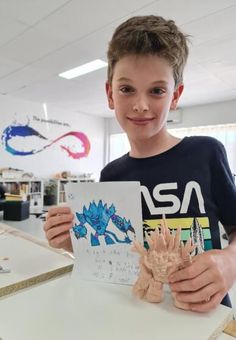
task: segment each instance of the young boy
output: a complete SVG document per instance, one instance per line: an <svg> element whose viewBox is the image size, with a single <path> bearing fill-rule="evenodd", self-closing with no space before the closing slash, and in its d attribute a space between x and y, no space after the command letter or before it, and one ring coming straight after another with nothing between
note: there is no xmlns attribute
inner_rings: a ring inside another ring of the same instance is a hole
<svg viewBox="0 0 236 340"><path fill-rule="evenodd" d="M236 226L236 215L234 211L236 204L236 191L223 146L217 140L207 137L191 137L181 140L169 134L166 127L167 116L170 109L174 110L183 91L183 71L188 55L187 38L176 26L174 22L157 16L132 17L119 26L114 33L108 49L108 80L106 84L107 97L110 109L114 109L118 121L128 136L131 148L129 153L107 165L101 172L101 181L140 181L142 190L142 203L144 226L148 231L157 225L157 221L164 213L168 224L174 222L176 226L187 226L186 232L192 236L197 245L197 254L191 266L172 274L169 279L179 301L189 302L193 311L204 312L215 308L222 300L236 279L236 240L235 236ZM72 250L69 232L73 219L73 215L68 207L55 207L50 210L44 227L50 246ZM220 244L219 221L223 224L230 240L229 246L222 250ZM230 305L226 295L222 303Z"/></svg>

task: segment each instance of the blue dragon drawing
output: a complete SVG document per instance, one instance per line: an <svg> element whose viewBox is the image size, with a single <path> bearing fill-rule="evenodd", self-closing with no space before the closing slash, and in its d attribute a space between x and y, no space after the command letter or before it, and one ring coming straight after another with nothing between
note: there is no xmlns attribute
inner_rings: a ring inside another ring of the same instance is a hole
<svg viewBox="0 0 236 340"><path fill-rule="evenodd" d="M76 216L80 224L75 224L73 228L76 239L87 238L88 231L86 225L87 223L93 230L94 228L95 233L90 232L90 238L91 246L99 246L100 244L99 238L103 237L107 245L111 245L115 243L128 243L128 244L132 242L128 235L128 231L135 233L135 231L131 224L130 220L127 220L115 214L116 212L115 206L113 204L108 208L107 203L103 204L102 200L99 200L98 204L95 203L95 201L89 204L88 210L84 204L83 209L83 213L76 212ZM115 233L111 231L107 230L110 220L117 229L124 234L124 239L119 239Z"/></svg>

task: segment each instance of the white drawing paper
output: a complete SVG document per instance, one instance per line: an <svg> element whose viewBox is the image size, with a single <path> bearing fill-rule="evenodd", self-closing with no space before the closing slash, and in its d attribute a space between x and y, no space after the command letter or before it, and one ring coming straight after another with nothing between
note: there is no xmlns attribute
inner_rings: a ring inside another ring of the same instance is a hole
<svg viewBox="0 0 236 340"><path fill-rule="evenodd" d="M138 273L138 257L136 253L132 252L131 247L132 241L136 239L143 243L141 196L140 182L102 182L100 183L67 183L66 190L67 202L75 215L74 225L71 231L72 244L75 257L75 269L80 278L122 284L133 284L137 277Z"/></svg>

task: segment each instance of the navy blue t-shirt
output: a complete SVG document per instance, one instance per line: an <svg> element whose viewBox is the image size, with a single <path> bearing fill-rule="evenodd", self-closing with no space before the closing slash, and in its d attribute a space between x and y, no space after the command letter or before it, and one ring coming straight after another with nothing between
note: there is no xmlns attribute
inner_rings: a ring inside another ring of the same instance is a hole
<svg viewBox="0 0 236 340"><path fill-rule="evenodd" d="M221 249L219 222L221 222L228 234L236 230L236 190L224 147L219 141L210 137L195 136L186 137L176 145L167 151L155 156L144 158L133 158L127 154L107 165L101 172L101 181L139 181L141 185L143 224L144 231L153 231L160 223L163 213L167 220L167 224L170 229L182 228L181 237L183 241L191 237L196 246L196 254L214 248Z"/></svg>

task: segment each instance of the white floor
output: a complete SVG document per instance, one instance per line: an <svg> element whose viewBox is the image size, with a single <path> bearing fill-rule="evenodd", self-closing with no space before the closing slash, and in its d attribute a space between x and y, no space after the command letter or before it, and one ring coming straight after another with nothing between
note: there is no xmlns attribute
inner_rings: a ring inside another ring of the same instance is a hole
<svg viewBox="0 0 236 340"><path fill-rule="evenodd" d="M11 226L21 230L34 236L42 240L46 240L45 233L44 235L43 227L44 221L40 218L33 215L30 215L30 218L27 219L22 221L9 221L3 220L3 214L4 213L0 212L0 222L4 223ZM235 310L236 312L236 283L232 289L231 288L230 294L232 303ZM221 237L222 247L223 247L227 246L228 242L222 238ZM224 233L223 228L221 231L222 235Z"/></svg>

